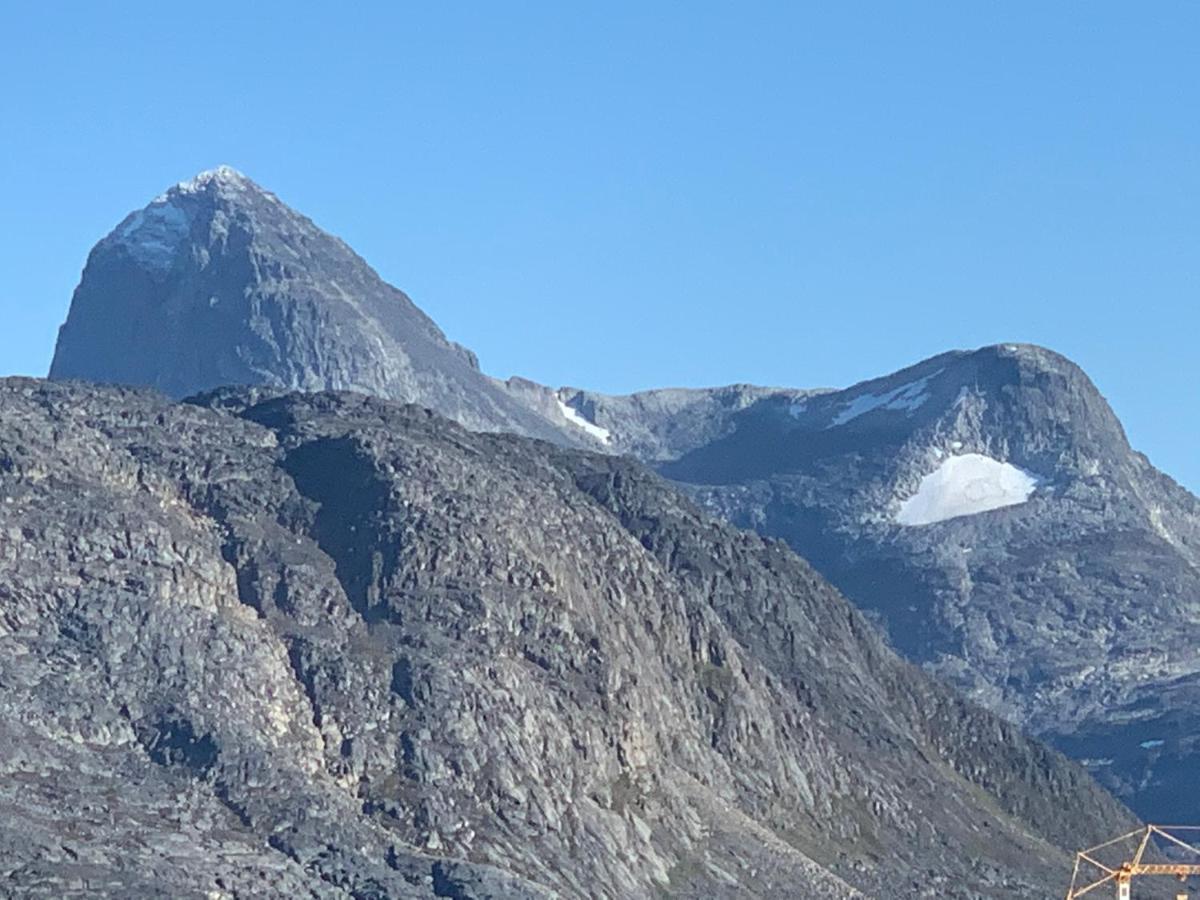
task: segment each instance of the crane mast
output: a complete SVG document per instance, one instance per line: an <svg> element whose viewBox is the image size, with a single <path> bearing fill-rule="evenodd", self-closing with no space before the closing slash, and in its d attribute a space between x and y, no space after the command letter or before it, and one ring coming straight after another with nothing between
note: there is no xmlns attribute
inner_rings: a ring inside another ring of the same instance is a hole
<svg viewBox="0 0 1200 900"><path fill-rule="evenodd" d="M1185 883L1192 876L1200 877L1200 848L1178 834L1194 833L1200 839L1200 826L1168 826L1148 825L1076 854L1074 870L1067 900L1075 900L1107 886L1115 888L1117 900L1132 900L1132 887L1134 880L1146 877L1174 877ZM1113 860L1114 853L1135 846L1131 856ZM1176 896L1176 900L1188 900L1188 892L1184 888Z"/></svg>

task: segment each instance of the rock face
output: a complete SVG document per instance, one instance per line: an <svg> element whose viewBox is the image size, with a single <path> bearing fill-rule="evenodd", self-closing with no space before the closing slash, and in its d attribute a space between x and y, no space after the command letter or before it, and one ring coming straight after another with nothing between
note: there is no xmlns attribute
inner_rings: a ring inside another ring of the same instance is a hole
<svg viewBox="0 0 1200 900"><path fill-rule="evenodd" d="M257 384L305 390L351 390L426 405L477 430L504 430L582 444L592 443L585 434L571 431L550 400L534 404L511 396L505 385L480 373L474 354L449 340L403 293L387 284L342 241L326 233L241 174L223 166L175 186L141 210L131 214L92 250L59 337L49 377L153 386L176 398L227 384Z"/></svg>
<svg viewBox="0 0 1200 900"><path fill-rule="evenodd" d="M0 381L0 736L0 891L15 896L586 898L695 897L1046 897L1063 885L1067 849L1128 829L1132 818L1075 765L901 661L833 588L782 544L718 523L635 463L508 436L473 434L424 410L348 394L288 395L266 389L221 391L186 405L135 390L12 379Z"/></svg>
<svg viewBox="0 0 1200 900"><path fill-rule="evenodd" d="M177 186L124 221L93 250L57 347L51 377L152 385L177 398L228 383L309 390L344 389L422 404L476 431L505 431L637 458L678 482L710 509L735 523L785 540L885 628L901 653L955 683L975 699L1085 761L1104 782L1152 820L1191 821L1200 815L1190 778L1200 752L1200 503L1132 450L1109 407L1078 367L1048 351L1021 345L945 354L893 375L840 391L772 389L741 385L709 390L663 390L614 398L570 387L556 390L516 377L503 383L480 373L470 352L450 342L404 294L386 284L349 248L234 171L220 168Z"/></svg>
<svg viewBox="0 0 1200 900"><path fill-rule="evenodd" d="M1080 369L1059 355L1036 347L1009 345L939 356L893 375L843 390L797 398L795 392L737 391L748 400L694 421L701 404L636 418L628 430L620 422L628 409L646 410L647 400L584 394L580 399L611 432L613 446L637 451L709 508L737 524L784 539L886 629L895 648L956 684L975 699L1086 762L1100 779L1151 821L1194 821L1200 814L1193 776L1200 757L1200 502L1131 449L1112 410ZM678 434L680 416L696 441L647 443L643 436Z"/></svg>

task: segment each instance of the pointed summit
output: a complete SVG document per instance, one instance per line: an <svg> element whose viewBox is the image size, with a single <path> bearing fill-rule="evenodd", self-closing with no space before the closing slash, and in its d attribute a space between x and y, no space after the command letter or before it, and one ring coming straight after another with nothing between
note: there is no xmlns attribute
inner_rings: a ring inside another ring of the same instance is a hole
<svg viewBox="0 0 1200 900"><path fill-rule="evenodd" d="M155 202L167 200L172 194L195 194L207 190L229 193L250 190L262 190L259 186L238 170L228 165L221 165L212 169L206 170L187 180L180 182L159 196Z"/></svg>
<svg viewBox="0 0 1200 900"><path fill-rule="evenodd" d="M346 245L232 167L221 166L174 185L142 209L130 214L92 250L57 344L49 377L153 386L177 398L228 385L263 385L282 389L355 391L425 405L474 429L512 431L565 442L588 443L585 433L576 435L479 371L474 355L447 337L405 294L390 285Z"/></svg>
<svg viewBox="0 0 1200 900"><path fill-rule="evenodd" d="M245 175L233 167L222 164L212 169L206 170L189 180L178 184L177 187L182 191L193 191L210 184L244 186L252 183Z"/></svg>
<svg viewBox="0 0 1200 900"><path fill-rule="evenodd" d="M180 182L157 196L145 207L130 214L98 245L108 251L125 256L146 274L160 278L165 277L177 262L182 260L193 238L202 238L205 231L211 232L214 222L223 223L229 212L235 209L246 212L243 218L246 224L256 227L260 220L269 226L272 217L295 220L287 224L290 230L316 230L312 223L287 208L272 194L232 167L222 165ZM274 207L266 216L253 213L256 208ZM217 217L213 211L220 207L225 214ZM273 226L279 230L282 220Z"/></svg>
<svg viewBox="0 0 1200 900"><path fill-rule="evenodd" d="M251 204L258 202L270 202L286 209L277 196L264 188L242 172L228 165L222 165L203 171L190 178L173 185L155 198L150 205L169 203L183 206L204 200L232 205Z"/></svg>

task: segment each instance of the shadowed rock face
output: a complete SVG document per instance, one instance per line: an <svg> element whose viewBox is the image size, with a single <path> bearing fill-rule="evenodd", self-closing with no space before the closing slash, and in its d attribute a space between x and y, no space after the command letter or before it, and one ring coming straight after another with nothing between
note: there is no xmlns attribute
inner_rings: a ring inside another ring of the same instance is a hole
<svg viewBox="0 0 1200 900"><path fill-rule="evenodd" d="M92 250L59 338L49 377L152 386L178 398L223 385L244 384L307 390L352 390L428 406L477 430L504 430L567 441L572 437L480 372L474 354L445 338L440 329L401 292L386 283L342 241L326 233L241 174L222 167L178 185L127 218Z"/></svg>
<svg viewBox="0 0 1200 900"><path fill-rule="evenodd" d="M1100 779L1151 821L1192 821L1200 814L1194 783L1200 738L1200 502L1131 449L1112 410L1081 370L1063 357L1033 346L1011 345L938 356L896 374L841 391L809 394L741 389L743 404L703 410L693 391L690 405L653 414L647 401L670 391L610 400L600 395L580 395L618 448L632 447L711 510L742 526L784 539L886 629L893 645L909 658L959 685L968 695L1088 763ZM907 498L940 489L943 512L1001 501L1012 505L915 525L901 524ZM980 460L1019 485L1037 479L1031 496L1005 494L985 477L954 480L951 461ZM696 440L671 444L678 417L686 420ZM619 416L633 411L634 426L623 430Z"/></svg>
<svg viewBox="0 0 1200 900"><path fill-rule="evenodd" d="M474 435L426 411L351 395L224 391L193 404L175 404L148 392L11 379L0 382L0 728L0 883L13 895L361 897L1045 897L1063 882L1066 849L1130 828L1130 816L1077 767L898 659L835 590L786 547L709 519L665 483L631 463L506 436Z"/></svg>

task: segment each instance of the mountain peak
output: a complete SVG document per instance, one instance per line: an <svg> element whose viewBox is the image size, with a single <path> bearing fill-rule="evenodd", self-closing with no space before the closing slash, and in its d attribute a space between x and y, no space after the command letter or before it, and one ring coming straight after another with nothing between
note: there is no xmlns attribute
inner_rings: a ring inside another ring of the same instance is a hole
<svg viewBox="0 0 1200 900"><path fill-rule="evenodd" d="M156 203L168 200L174 195L192 195L210 191L226 194L243 192L249 190L266 193L263 189L241 172L230 166L222 164L214 168L203 171L191 178L180 182L158 196L154 202Z"/></svg>
<svg viewBox="0 0 1200 900"><path fill-rule="evenodd" d="M153 386L177 398L228 385L253 385L302 390L350 390L425 405L478 430L508 430L569 443L595 444L599 433L570 425L556 408L542 414L479 372L475 355L450 340L403 292L388 284L351 248L234 168L222 165L180 182L126 218L92 250L56 346L50 377Z"/></svg>
<svg viewBox="0 0 1200 900"><path fill-rule="evenodd" d="M273 195L231 166L221 165L178 183L160 194L144 207L129 214L100 245L117 245L146 272L162 276L171 270L183 249L195 238L194 231L204 232L209 226L215 208L271 208L277 213L283 213L283 219L294 223L298 217ZM195 227L199 219L200 229Z"/></svg>

